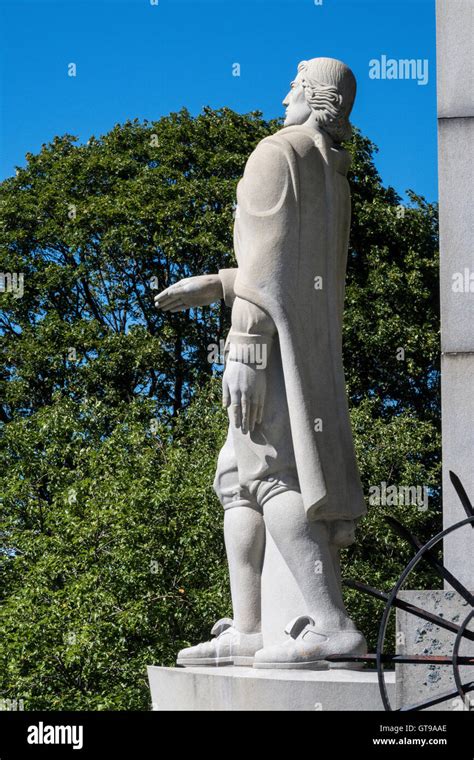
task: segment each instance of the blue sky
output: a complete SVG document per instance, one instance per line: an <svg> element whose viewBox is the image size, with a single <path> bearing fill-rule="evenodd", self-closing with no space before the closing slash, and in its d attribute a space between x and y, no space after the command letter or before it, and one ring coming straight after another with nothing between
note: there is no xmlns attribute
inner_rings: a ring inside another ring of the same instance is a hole
<svg viewBox="0 0 474 760"><path fill-rule="evenodd" d="M228 106L240 112L260 109L267 118L283 114L282 101L300 60L318 56L338 57L351 66L358 80L358 95L351 120L380 147L375 161L385 183L393 185L402 196L408 187L432 201L437 199L435 16L434 0L321 0L274 0L157 0L99 0L0 0L0 179L13 174L15 165L23 165L26 151L35 152L57 134L72 133L84 142L93 134L97 137L128 118L155 119L184 107L197 114L203 105ZM420 85L413 79L370 79L369 60L387 58L428 60L428 84ZM68 63L77 65L77 77L68 77ZM240 63L240 77L232 76L232 65Z"/></svg>

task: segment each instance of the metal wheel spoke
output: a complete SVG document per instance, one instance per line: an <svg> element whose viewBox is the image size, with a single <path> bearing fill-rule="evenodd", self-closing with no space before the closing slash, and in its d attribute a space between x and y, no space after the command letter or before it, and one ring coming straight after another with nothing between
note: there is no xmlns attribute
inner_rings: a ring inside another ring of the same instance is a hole
<svg viewBox="0 0 474 760"><path fill-rule="evenodd" d="M454 472L450 471L449 472L450 479L455 489L464 509L466 513L467 517L474 517L474 509L458 476ZM471 528L474 528L474 524L471 524Z"/></svg>
<svg viewBox="0 0 474 760"><path fill-rule="evenodd" d="M393 601L393 606L421 618L455 634L459 634L460 626L425 610L400 599L396 598ZM345 580L344 585L350 588L366 593L386 602L389 598L389 594L357 581ZM474 631L465 630L462 636L474 642Z"/></svg>
<svg viewBox="0 0 474 760"><path fill-rule="evenodd" d="M447 665L453 665L453 656L423 655L406 655L396 654L394 655L390 655L391 661L396 664L400 663L407 664L424 664ZM463 665L474 666L474 657L466 656L461 656L457 658L458 665ZM384 662L387 655L383 655L382 658L382 662Z"/></svg>
<svg viewBox="0 0 474 760"><path fill-rule="evenodd" d="M381 662L389 664L424 664L447 665L452 665L454 661L453 656L421 655L415 654L411 655L393 654L385 653L381 655ZM376 662L376 654L356 655L332 654L334 655L328 655L325 659L332 662L364 662L369 663ZM459 656L455 659L458 665L474 666L474 657L466 656Z"/></svg>
<svg viewBox="0 0 474 760"><path fill-rule="evenodd" d="M444 692L430 699L400 708L395 711L402 712L410 712L425 709L445 701L449 699L460 698L457 689L445 692ZM474 690L474 682L470 682L462 685L463 688L466 693Z"/></svg>
<svg viewBox="0 0 474 760"><path fill-rule="evenodd" d="M346 661L375 664L381 700L385 711L410 712L424 710L448 700L458 698L465 705L466 694L474 691L474 681L461 683L460 665L474 667L474 653L460 655L461 643L466 640L474 641L474 631L468 630L468 623L474 619L474 595L445 567L436 550L441 541L454 532L469 526L474 529L474 509L459 478L450 470L450 478L467 516L443 529L422 545L418 537L394 518L386 517L387 524L415 549L415 554L405 567L390 592L386 593L358 581L344 580L345 586L369 595L384 602L385 606L380 623L375 654L360 656L335 655L327 658L336 663ZM404 654L391 654L383 652L389 623L390 614L395 607L428 622L455 635L453 645L452 656ZM464 621L459 625L397 597L408 578L423 559L469 604L471 609ZM456 688L433 695L419 702L400 707L395 710L392 706L385 678L385 669L388 663L393 666L403 664L448 665L452 666Z"/></svg>
<svg viewBox="0 0 474 760"><path fill-rule="evenodd" d="M470 613L465 619L462 624L459 632L456 638L453 649L453 671L455 683L459 694L464 700L466 692L462 683L461 682L461 675L458 667L462 664L463 657L459 654L463 631L467 630L467 627L474 617L474 609Z"/></svg>
<svg viewBox="0 0 474 760"><path fill-rule="evenodd" d="M472 606L474 603L474 596L468 590L444 565L436 556L432 550L424 552L423 559L429 563L441 576L449 584ZM393 517L386 516L385 520L388 524L418 552L423 546L420 539Z"/></svg>

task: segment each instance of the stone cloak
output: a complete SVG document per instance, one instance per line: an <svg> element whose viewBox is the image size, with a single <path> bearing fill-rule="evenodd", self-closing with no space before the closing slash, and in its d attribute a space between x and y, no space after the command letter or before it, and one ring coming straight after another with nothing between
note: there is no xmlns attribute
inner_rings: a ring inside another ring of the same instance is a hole
<svg viewBox="0 0 474 760"><path fill-rule="evenodd" d="M334 147L330 137L322 131L304 126L290 126L261 141L248 160L242 180L238 183L234 241L238 268L234 284L235 295L255 304L268 313L273 320L278 333L296 464L304 506L309 519L338 520L358 520L366 511L353 442L348 407L342 358L342 323L350 218L350 192L346 174L351 160L347 151Z"/></svg>

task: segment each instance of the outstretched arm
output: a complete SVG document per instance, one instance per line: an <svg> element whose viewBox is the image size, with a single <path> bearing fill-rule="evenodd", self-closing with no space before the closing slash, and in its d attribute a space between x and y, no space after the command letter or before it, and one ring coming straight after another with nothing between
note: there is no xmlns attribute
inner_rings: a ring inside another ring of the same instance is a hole
<svg viewBox="0 0 474 760"><path fill-rule="evenodd" d="M208 305L223 298L227 306L231 306L235 298L233 287L238 268L220 270L218 274L205 275L187 278L181 280L165 289L154 297L155 307L166 311L176 312L195 307Z"/></svg>

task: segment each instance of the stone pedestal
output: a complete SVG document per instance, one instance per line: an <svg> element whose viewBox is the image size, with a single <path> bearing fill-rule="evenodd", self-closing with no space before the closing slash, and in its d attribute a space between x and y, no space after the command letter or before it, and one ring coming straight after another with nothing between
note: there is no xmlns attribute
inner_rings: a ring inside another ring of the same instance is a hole
<svg viewBox="0 0 474 760"><path fill-rule="evenodd" d="M439 696L446 692L456 690L452 666L448 665L438 665L433 663L397 666L396 671L396 690L398 707L406 706ZM455 634L401 610L397 610L397 653L402 654L415 654L439 656L452 656ZM405 591L400 593L399 598L461 626L471 609L465 600L455 591L431 590L429 591ZM455 695L427 710L434 711L457 711L471 708L469 704L465 705L459 696ZM474 681L474 666L460 668L462 682ZM472 642L464 641L458 654L472 656L473 650ZM474 630L472 622L468 627L470 631Z"/></svg>
<svg viewBox="0 0 474 760"><path fill-rule="evenodd" d="M262 628L264 647L284 642L287 638L284 632L286 625L296 616L309 613L309 611L294 578L271 536L266 529L266 538L264 562L262 574Z"/></svg>
<svg viewBox="0 0 474 760"><path fill-rule="evenodd" d="M474 208L472 201L472 189L474 185L474 59L473 50L474 28L474 6L471 0L436 0L437 30L437 63L439 170L440 260L442 380L443 512L445 528L466 516L449 479L449 470L453 470L460 478L468 495L472 498L474 491L474 395L472 391L474 372L474 258L473 244ZM474 590L474 564L471 560L474 546L470 527L446 537L444 549L445 564L470 590Z"/></svg>
<svg viewBox="0 0 474 760"><path fill-rule="evenodd" d="M372 671L331 670L327 671L293 670L258 670L251 668L230 667L210 668L176 668L148 667L148 674L154 710L170 711L359 711L382 710L376 673ZM386 678L391 699L395 700L395 673L388 673Z"/></svg>
<svg viewBox="0 0 474 760"><path fill-rule="evenodd" d="M445 528L467 517L449 478L450 469L457 474L470 498L474 496L474 395L472 391L474 372L474 261L473 245L474 209L471 198L474 184L474 103L473 74L474 5L471 0L436 0L439 175L441 342L443 497L443 522ZM451 665L397 665L397 696L399 705L419 702L454 689L454 679ZM403 643L398 652L407 654L452 655L455 635L401 611L397 611L397 629ZM470 591L474 591L474 533L469 526L449 534L444 543L444 564ZM447 582L444 591L406 591L400 597L461 625L471 609ZM430 710L456 710L470 708L470 704L464 705L459 697L454 696ZM461 654L473 656L474 651L472 643L464 640ZM474 667L462 669L464 682L474 679Z"/></svg>

